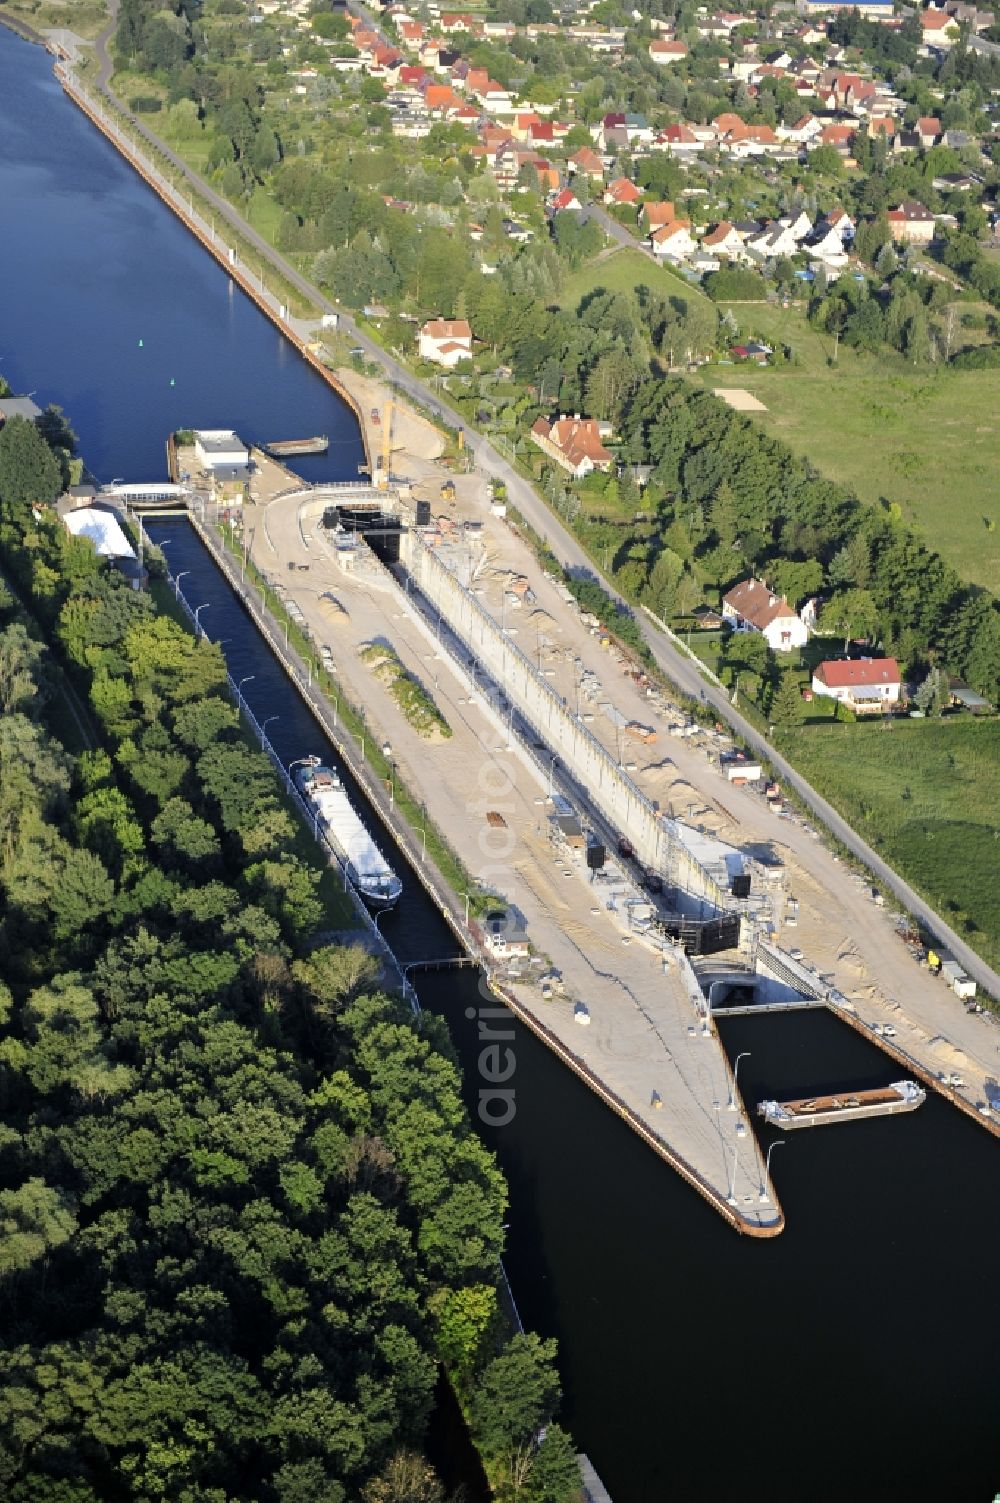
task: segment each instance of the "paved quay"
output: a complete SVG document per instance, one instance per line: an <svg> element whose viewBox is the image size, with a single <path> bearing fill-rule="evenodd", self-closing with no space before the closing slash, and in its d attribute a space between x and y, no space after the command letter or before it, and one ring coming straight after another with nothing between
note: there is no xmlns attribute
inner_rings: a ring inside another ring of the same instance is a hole
<svg viewBox="0 0 1000 1503"><path fill-rule="evenodd" d="M782 883L772 914L781 944L803 951L814 972L844 993L863 1023L897 1028L898 1044L942 1085L942 1089L975 1110L996 1097L1000 1069L1000 1030L989 1013L967 1013L943 982L915 963L896 931L891 913L874 905L871 885L844 865L825 844L813 822L790 811L777 817L757 791L725 782L718 753L732 742L708 729L682 735L685 717L666 696L635 681L540 566L526 545L503 520L490 514L484 477L476 473L449 476L436 464L430 426L416 417L413 431L393 435L393 471L406 479L413 499L426 498L449 534L453 565L465 578L473 564L462 525L469 520L478 530L480 555L475 584L482 603L543 667L554 688L571 703L577 698L590 730L629 770L636 783L666 811L758 857L765 873L781 867ZM255 557L284 583L308 615L308 597L318 598L317 574L287 573L286 560L314 561L314 552L303 548L299 519L291 511ZM446 654L426 637L403 659L432 692ZM364 629L368 636L414 634L418 612L405 628L385 615L385 602L375 607ZM654 726L659 738L651 747L624 740L620 724L632 720ZM380 689L355 663L351 697L372 704ZM402 771L413 787L421 787L425 744L421 742ZM515 605L510 583L526 579L535 598L530 606ZM315 640L328 643L339 661L339 636L325 620ZM440 500L441 479L452 478L457 489L454 506ZM259 507L248 509L248 528L262 536ZM272 528L287 503L280 499L266 511ZM385 695L380 712L391 725L396 708ZM379 391L366 383L362 405L373 403ZM496 722L494 746L506 741L506 727ZM446 710L448 717L470 713L467 702ZM446 812L444 828L462 817L454 808ZM782 905L795 896L796 917Z"/></svg>
<svg viewBox="0 0 1000 1503"><path fill-rule="evenodd" d="M703 1020L703 997L684 954L652 947L633 932L627 911L632 889L613 864L592 883L581 855L552 845L546 774L510 734L509 721L472 674L445 651L430 624L362 544L359 558L346 570L321 532L302 524L309 500L280 494L247 512L252 558L297 603L317 644L329 646L345 695L364 707L371 732L389 745L399 777L425 801L428 820L442 830L480 886L510 907L527 931L539 963L493 961L492 972L518 1014L741 1231L773 1236L784 1223L747 1118L731 1088L728 1062L714 1028ZM374 640L389 644L432 697L447 721L452 736L422 737L401 714L389 690L360 657L360 649Z"/></svg>

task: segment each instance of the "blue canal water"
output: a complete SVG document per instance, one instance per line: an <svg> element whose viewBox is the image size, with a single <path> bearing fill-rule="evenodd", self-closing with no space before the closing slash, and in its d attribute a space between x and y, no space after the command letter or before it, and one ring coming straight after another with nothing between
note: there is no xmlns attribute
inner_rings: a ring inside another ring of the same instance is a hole
<svg viewBox="0 0 1000 1503"><path fill-rule="evenodd" d="M176 427L235 428L248 443L325 434L332 440L327 454L297 460L295 467L306 479L355 478L364 456L356 419L64 95L52 74L49 58L4 31L0 39L0 113L3 123L0 182L0 371L19 394L35 390L40 405L55 401L71 414L88 466L99 479L164 479L166 435Z"/></svg>
<svg viewBox="0 0 1000 1503"><path fill-rule="evenodd" d="M679 1500L986 1500L1000 1487L1000 1448L994 1398L998 1301L995 1269L1000 1230L996 1143L936 1098L910 1116L787 1135L771 1166L789 1226L773 1243L741 1240L519 1025L514 1024L516 1116L502 1131L485 1131L511 1186L507 1266L524 1323L559 1339L567 1421L603 1476L616 1503L675 1503ZM348 415L68 103L50 78L48 58L0 31L0 247L0 371L70 413L90 467L103 477L161 475L164 435L177 424L232 425L250 439L326 431L357 443ZM730 1055L749 1050L739 1074L747 1100L885 1083L900 1073L877 1049L830 1017L818 1013L726 1019L722 1034ZM192 531L180 521L152 524L191 604L211 603L201 622L222 647L257 716L278 715L267 730L285 760L325 747L322 736ZM418 976L421 1002L447 1016L463 1064L468 1107L477 1114L478 994L474 973ZM454 941L400 857L406 898L382 926L402 960L442 954ZM347 441L314 468L348 476L358 454Z"/></svg>

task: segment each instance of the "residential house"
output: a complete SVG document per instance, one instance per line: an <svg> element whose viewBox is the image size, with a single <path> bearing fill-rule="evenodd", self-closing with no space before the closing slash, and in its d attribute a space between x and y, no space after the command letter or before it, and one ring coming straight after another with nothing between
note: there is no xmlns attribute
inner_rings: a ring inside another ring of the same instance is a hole
<svg viewBox="0 0 1000 1503"><path fill-rule="evenodd" d="M818 137L813 137L806 149L811 150L821 145L830 145L844 157L849 157L857 127L853 125L834 123L825 126Z"/></svg>
<svg viewBox="0 0 1000 1503"><path fill-rule="evenodd" d="M901 693L901 676L897 661L892 658L864 658L857 660L827 660L820 663L813 672L812 687L814 695L833 698L859 713L877 712L899 702Z"/></svg>
<svg viewBox="0 0 1000 1503"><path fill-rule="evenodd" d="M550 207L553 214L566 211L579 211L582 207L581 202L569 187L559 191L551 200Z"/></svg>
<svg viewBox="0 0 1000 1503"><path fill-rule="evenodd" d="M919 138L920 144L924 150L929 150L937 141L942 134L941 120L936 117L920 117L916 122L915 130Z"/></svg>
<svg viewBox="0 0 1000 1503"><path fill-rule="evenodd" d="M688 158L699 153L704 149L706 143L690 126L679 124L671 124L663 128L653 139L652 148L666 151L672 154Z"/></svg>
<svg viewBox="0 0 1000 1503"><path fill-rule="evenodd" d="M925 206L914 200L905 200L895 208L889 210L887 216L894 241L926 245L933 240L935 231L935 217Z"/></svg>
<svg viewBox="0 0 1000 1503"><path fill-rule="evenodd" d="M658 65L667 65L675 63L688 56L690 50L684 43L676 41L662 41L656 40L649 43L648 52L651 60Z"/></svg>
<svg viewBox="0 0 1000 1503"><path fill-rule="evenodd" d="M676 261L684 259L692 254L697 248L697 242L692 238L690 222L686 220L675 220L661 226L653 231L650 237L651 247L655 256Z"/></svg>
<svg viewBox="0 0 1000 1503"><path fill-rule="evenodd" d="M752 578L735 585L723 598L723 617L736 630L756 631L762 634L773 652L786 652L805 645L809 634L806 624L784 597L777 595L762 581Z"/></svg>
<svg viewBox="0 0 1000 1503"><path fill-rule="evenodd" d="M749 254L762 262L773 258L794 256L799 249L799 242L790 226L772 220L763 231L747 239L746 249Z"/></svg>
<svg viewBox="0 0 1000 1503"><path fill-rule="evenodd" d="M676 217L673 203L668 201L651 201L643 204L639 214L639 223L646 229L647 233L651 233L665 225L674 221Z"/></svg>
<svg viewBox="0 0 1000 1503"><path fill-rule="evenodd" d="M531 437L537 446L563 469L576 478L581 478L595 470L608 471L614 457L602 444L602 429L609 431L609 425L603 425L592 419L570 418L564 415L551 425L543 416L537 419L531 430Z"/></svg>
<svg viewBox="0 0 1000 1503"><path fill-rule="evenodd" d="M631 206L638 202L641 197L641 192L629 178L619 177L609 184L605 190L603 197L605 204Z"/></svg>
<svg viewBox="0 0 1000 1503"><path fill-rule="evenodd" d="M805 210L800 210L797 215L783 217L777 222L783 227L787 229L797 243L804 241L813 233L814 224Z"/></svg>
<svg viewBox="0 0 1000 1503"><path fill-rule="evenodd" d="M815 115L808 113L802 117L791 126L779 126L776 133L780 139L800 144L807 143L821 134L823 128L821 122Z"/></svg>
<svg viewBox="0 0 1000 1503"><path fill-rule="evenodd" d="M584 147L571 156L568 163L570 170L574 173L583 174L596 183L603 183L604 177L604 164L602 159L592 148Z"/></svg>
<svg viewBox="0 0 1000 1503"><path fill-rule="evenodd" d="M824 225L837 231L845 244L853 240L856 232L856 223L845 210L839 206L825 214L823 221L817 227L818 232Z"/></svg>
<svg viewBox="0 0 1000 1503"><path fill-rule="evenodd" d="M744 238L729 221L721 221L710 233L703 237L702 248L711 251L713 255L739 261L745 261L747 257Z"/></svg>
<svg viewBox="0 0 1000 1503"><path fill-rule="evenodd" d="M921 36L924 47L947 51L958 39L959 29L954 20L946 11L929 7L920 13Z"/></svg>
<svg viewBox="0 0 1000 1503"><path fill-rule="evenodd" d="M433 319L421 326L418 337L418 354L422 358L449 369L454 368L461 360L471 358L472 348L472 329L465 319Z"/></svg>
<svg viewBox="0 0 1000 1503"><path fill-rule="evenodd" d="M830 225L828 221L819 223L813 236L804 247L810 255L823 262L824 267L841 269L848 264L848 256L842 235L836 226Z"/></svg>

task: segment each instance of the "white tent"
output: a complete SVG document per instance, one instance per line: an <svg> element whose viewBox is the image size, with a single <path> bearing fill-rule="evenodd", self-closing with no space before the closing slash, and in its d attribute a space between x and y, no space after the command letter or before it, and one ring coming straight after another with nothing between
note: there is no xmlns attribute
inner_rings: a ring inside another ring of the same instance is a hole
<svg viewBox="0 0 1000 1503"><path fill-rule="evenodd" d="M115 559L136 559L136 554L116 517L110 512L94 507L84 507L67 513L64 520L68 529L74 536L89 538L100 556Z"/></svg>

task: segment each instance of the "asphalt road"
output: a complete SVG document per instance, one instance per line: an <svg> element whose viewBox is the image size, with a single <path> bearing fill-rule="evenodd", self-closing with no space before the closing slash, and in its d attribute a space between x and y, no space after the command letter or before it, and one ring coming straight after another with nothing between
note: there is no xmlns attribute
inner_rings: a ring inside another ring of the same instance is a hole
<svg viewBox="0 0 1000 1503"><path fill-rule="evenodd" d="M548 544L565 568L584 571L601 582L614 600L621 600L614 588L604 580L591 559L534 490L492 444L367 335L343 309L333 303L240 217L236 210L197 175L107 88L113 65L107 49L114 27L119 0L111 0L112 21L94 44L99 64L98 84L147 141L166 156L193 186L281 275L322 311L339 314L340 326L399 391L464 434L465 444L482 472L506 484L509 500ZM1000 999L1000 974L993 970L853 829L730 703L726 694L704 679L692 662L652 623L641 617L642 630L658 667L683 692L712 706L720 718L756 753L767 758L777 775L852 854L867 866L877 881L936 936L984 990ZM623 228L594 206L594 217L607 222L634 247L635 241ZM355 4L351 8L378 30L368 13ZM836 879L850 880L845 872Z"/></svg>

